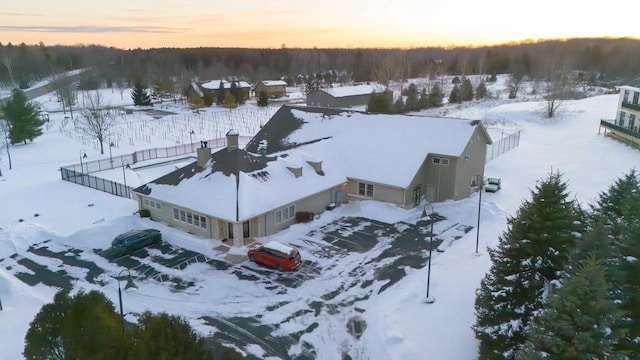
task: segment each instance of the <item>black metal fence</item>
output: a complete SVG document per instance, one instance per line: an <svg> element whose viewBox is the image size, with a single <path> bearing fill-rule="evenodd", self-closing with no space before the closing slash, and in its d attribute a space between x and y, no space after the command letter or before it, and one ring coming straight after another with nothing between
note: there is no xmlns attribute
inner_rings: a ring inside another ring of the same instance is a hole
<svg viewBox="0 0 640 360"><path fill-rule="evenodd" d="M194 153L201 144L199 143L184 144L171 147L161 148L155 148L137 151L131 154L117 156L91 161L81 161L81 163L61 167L60 171L62 180L71 182L109 193L113 195L127 198L136 199L135 193L131 192L131 187L121 183L101 178L89 174L122 167L123 169L128 166L130 167L139 162L150 160L174 157ZM208 140L208 147L213 149L227 146L226 138L219 138L217 139ZM239 144L246 144L252 138L247 136L239 136Z"/></svg>
<svg viewBox="0 0 640 360"><path fill-rule="evenodd" d="M517 131L497 141L493 142L493 144L488 146L487 149L485 163L486 163L518 146L519 146L520 136L521 131Z"/></svg>

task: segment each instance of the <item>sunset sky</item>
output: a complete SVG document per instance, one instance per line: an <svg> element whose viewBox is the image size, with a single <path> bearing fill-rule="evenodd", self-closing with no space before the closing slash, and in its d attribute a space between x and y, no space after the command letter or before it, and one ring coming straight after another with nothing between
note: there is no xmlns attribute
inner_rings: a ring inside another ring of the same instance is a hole
<svg viewBox="0 0 640 360"><path fill-rule="evenodd" d="M237 47L278 48L284 44L288 47L400 47L488 45L515 41L580 37L640 37L640 28L637 24L638 3L634 0L624 0L593 7L590 2L567 0L540 0L529 2L506 0L473 1L469 0L326 0L322 1L256 0L192 0L188 1L166 0L23 0L5 1L0 9L0 42L36 44L41 41L48 45L96 44L120 48L189 47Z"/></svg>

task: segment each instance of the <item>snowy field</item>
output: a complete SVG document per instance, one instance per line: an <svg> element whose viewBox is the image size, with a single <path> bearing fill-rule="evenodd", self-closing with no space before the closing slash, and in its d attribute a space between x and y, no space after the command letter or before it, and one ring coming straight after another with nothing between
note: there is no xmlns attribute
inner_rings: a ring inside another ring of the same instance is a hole
<svg viewBox="0 0 640 360"><path fill-rule="evenodd" d="M138 290L123 292L123 303L128 321L136 321L136 315L147 309L154 312L165 311L185 316L201 334L235 346L240 341L251 345L238 348L254 358L337 359L345 352L355 359L476 359L478 346L473 334L475 290L491 264L485 248L496 245L499 234L506 229L506 217L513 215L537 181L556 169L563 174L571 192L585 206L619 177L640 164L640 152L598 134L599 120L615 118L618 95L602 95L564 103L561 118L544 120L540 111L545 103L535 100L510 102L502 99L442 107L423 114L479 119L488 123L494 133L521 130L520 146L488 163L484 174L502 179L501 191L482 194L480 231L477 237L478 197L434 204L435 211L442 219L433 225L439 251L434 250L429 293L437 299L434 304L425 304L427 272L425 242L416 242L420 256L412 262L398 264L385 252L410 230L420 239L423 207L407 210L374 201L354 202L324 213L310 223L297 225L261 241L274 239L299 246L305 265L298 274L279 274L246 261L231 264L217 242L197 237L132 214L138 209L135 202L60 180L59 167L78 162L81 149L87 153L90 160L109 157L108 148L102 156L91 141L64 131L72 128L48 96L37 99L51 111L52 122L43 135L30 144L11 146L12 170L8 168L7 154L2 152L0 188L0 298L4 310L0 311L1 359L21 359L24 336L31 321L42 305L51 301L58 285L70 285L75 290L100 290L117 305L118 282L112 277L133 265ZM119 145L112 149L114 156L145 148L168 146L189 141L182 130L196 128L199 136L215 137L221 131L204 132L216 116L212 108L204 119L186 109L169 105L161 109L174 113L157 118L140 113L121 119ZM115 235L131 228L160 228L165 243L162 247L146 249L129 263L108 262L93 251L107 247ZM327 234L345 238L379 228L377 242L362 250L334 247L324 241ZM66 274L55 278L60 284L29 283L38 272ZM361 336L354 336L346 329L353 318L366 324ZM109 98L113 105L130 105L130 96L115 91ZM159 174L130 172L126 179L140 176L140 184ZM379 270L397 267L398 280L391 280ZM96 264L102 273L91 275L81 264ZM103 177L118 179L122 172L116 168ZM232 249L230 254L243 255L247 249ZM246 127L240 135L251 135L251 126ZM149 127L166 121L150 134ZM476 238L479 242L480 256L475 255ZM164 139L161 129L172 135ZM41 267L29 267L32 261Z"/></svg>

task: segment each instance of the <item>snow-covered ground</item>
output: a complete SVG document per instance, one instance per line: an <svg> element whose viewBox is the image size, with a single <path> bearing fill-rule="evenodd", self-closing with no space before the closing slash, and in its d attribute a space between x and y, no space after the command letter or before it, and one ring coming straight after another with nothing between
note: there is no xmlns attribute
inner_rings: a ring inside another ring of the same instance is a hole
<svg viewBox="0 0 640 360"><path fill-rule="evenodd" d="M0 311L1 359L22 359L23 340L30 322L42 305L51 301L57 287L40 284L29 286L24 281L30 279L29 259L43 266L45 271L67 273L59 280L71 284L75 290L101 290L117 305L118 282L112 278L125 267L102 259L93 250L106 248L116 234L134 228L154 227L162 230L166 248L148 249L148 255L134 260L154 270L153 276L137 278L138 290L124 292L123 301L128 321L135 321L135 315L147 309L184 315L202 335L215 337L226 331L252 344L242 350L256 358L284 358L287 354L273 344L294 343L288 351L291 356L308 354L307 342L317 359L336 359L344 351L356 359L476 359L477 343L470 328L474 321L473 303L476 289L491 265L485 247L495 245L507 222L538 180L555 170L562 172L571 192L585 205L591 202L617 178L640 164L640 152L598 134L599 119L615 117L618 95L601 95L577 101L565 101L561 118L546 120L541 116L542 101L520 101L509 103L501 99L446 107L423 113L484 120L496 129L521 130L520 146L488 163L484 174L503 179L500 192L482 194L480 232L477 238L478 197L434 204L435 211L447 219L435 224L434 232L444 252L433 252L429 293L437 300L432 304L425 304L427 267L404 266L403 276L387 289L377 270L390 264L382 256L395 237L383 235L367 252L344 251L323 243L322 234L335 230L346 237L352 231L379 224L391 224L389 234L417 224L424 207L408 210L373 201L354 202L326 212L308 224L298 224L263 241L274 239L298 246L308 266L298 274L279 274L245 261L227 263L228 254L218 248L221 242L200 238L132 214L137 210L136 202L60 180L59 167L78 162L81 149L88 153L88 160L109 157L108 148L102 156L88 140L64 132L64 113L53 113L46 133L30 144L11 146L12 170L8 169L8 155L2 152L0 186L0 297L4 309ZM167 146L189 141L175 129L169 139L146 132L157 119L138 114L120 121L123 128L138 126L148 137L124 133L118 147L112 149L115 156L146 148ZM200 256L182 269L165 264L178 248ZM197 116L186 109L167 105L180 129L180 119L197 126ZM367 326L359 340L347 332L347 322L355 318L362 319ZM81 265L73 265L69 258L96 264L102 273L91 277ZM108 100L114 105L131 104L128 95L114 91ZM353 218L363 218L354 230L340 223ZM49 111L57 109L47 96L40 98ZM180 279L183 289L157 275ZM121 174L119 168L103 176L117 179ZM263 334L264 327L252 326L251 321L268 326L270 333ZM242 255L247 249L234 249L229 253ZM479 242L480 256L475 255L476 238ZM157 174L139 174L144 180ZM470 232L457 231L461 228L474 227ZM217 337L231 345L234 341ZM126 178L137 176L134 170Z"/></svg>

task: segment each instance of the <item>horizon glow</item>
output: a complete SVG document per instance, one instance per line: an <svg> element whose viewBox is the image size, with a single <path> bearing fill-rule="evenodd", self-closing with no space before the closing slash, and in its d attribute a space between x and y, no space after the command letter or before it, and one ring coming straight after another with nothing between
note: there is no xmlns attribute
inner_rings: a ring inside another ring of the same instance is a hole
<svg viewBox="0 0 640 360"><path fill-rule="evenodd" d="M279 48L284 45L289 48L395 48L477 46L539 40L596 37L621 37L640 38L640 29L635 24L631 0L622 0L623 4L601 8L589 8L582 3L541 0L528 7L504 0L446 2L442 0L397 0L393 2L374 0L326 1L321 3L283 0L245 0L241 2L219 3L203 0L191 0L187 6L171 0L154 0L89 2L80 0L34 0L27 2L12 2L4 5L0 13L0 43L25 44L33 45L42 42L47 45L99 45L125 49L171 47L218 47ZM627 3L630 11L622 11Z"/></svg>

